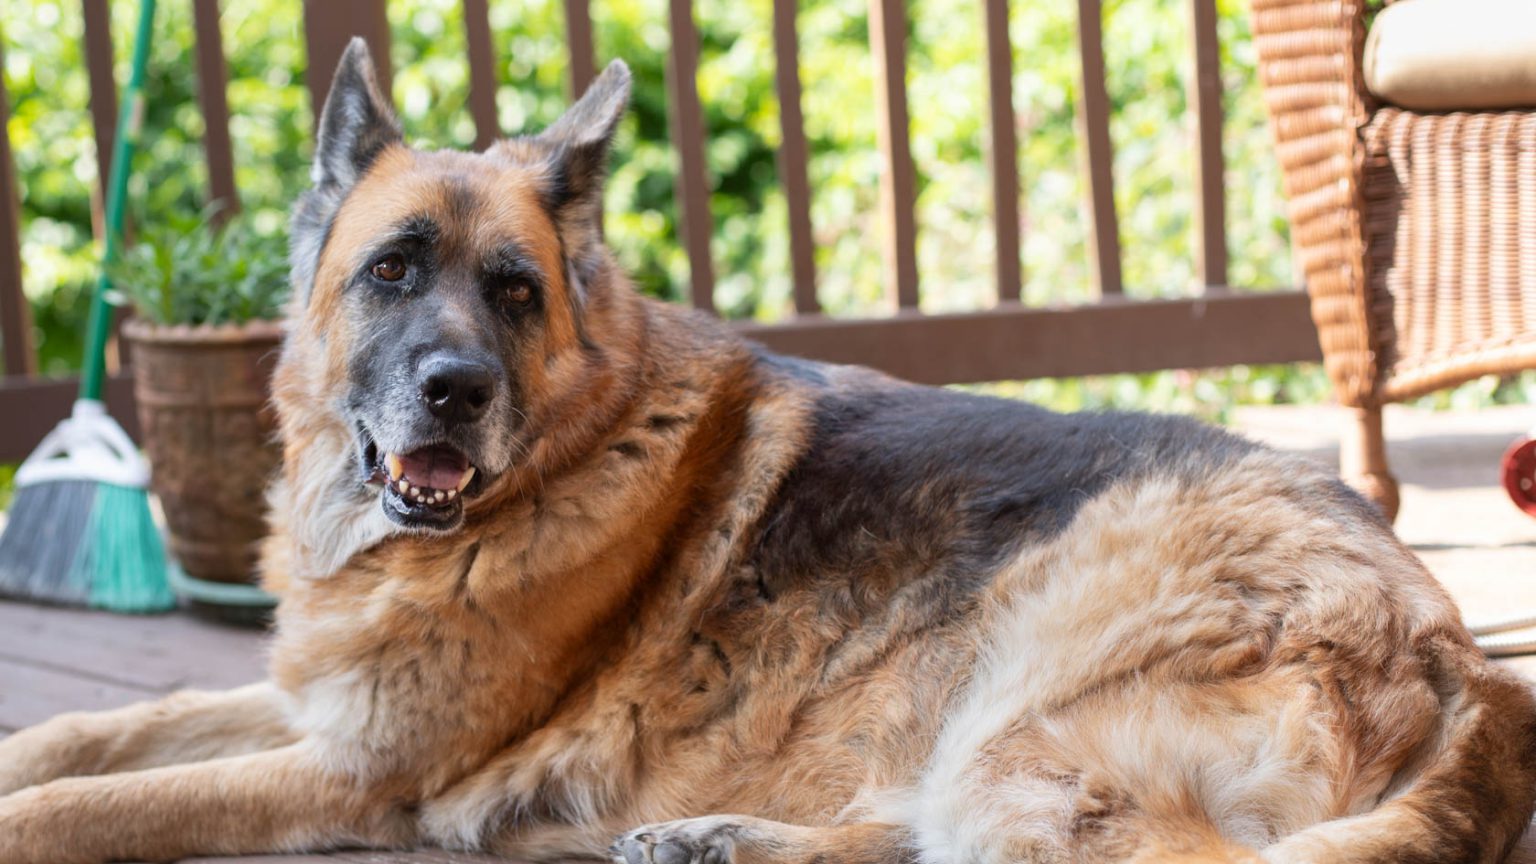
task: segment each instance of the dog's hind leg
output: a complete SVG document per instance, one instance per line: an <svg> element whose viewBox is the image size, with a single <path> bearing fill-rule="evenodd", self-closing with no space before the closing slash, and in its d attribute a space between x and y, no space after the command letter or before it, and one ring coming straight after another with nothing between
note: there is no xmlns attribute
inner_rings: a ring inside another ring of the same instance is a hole
<svg viewBox="0 0 1536 864"><path fill-rule="evenodd" d="M616 862L627 864L808 864L826 861L841 864L898 864L917 860L909 832L901 826L878 823L856 823L824 827L795 826L746 816L724 815L680 820L641 827L618 838L611 851Z"/></svg>
<svg viewBox="0 0 1536 864"><path fill-rule="evenodd" d="M60 715L0 741L0 796L59 778L105 774L200 761L272 749L291 743L296 737L285 720L281 695L272 684L262 683L222 692L183 691L162 699L108 711Z"/></svg>

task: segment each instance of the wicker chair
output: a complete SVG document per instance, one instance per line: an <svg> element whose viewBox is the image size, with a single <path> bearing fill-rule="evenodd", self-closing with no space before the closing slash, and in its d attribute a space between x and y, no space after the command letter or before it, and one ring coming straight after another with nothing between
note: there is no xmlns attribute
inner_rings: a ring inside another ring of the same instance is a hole
<svg viewBox="0 0 1536 864"><path fill-rule="evenodd" d="M1365 88L1362 70L1367 8L1363 0L1252 0L1253 23L1261 76L1289 201L1294 243L1305 277L1327 370L1340 401L1355 415L1340 456L1343 475L1395 517L1400 498L1386 459L1381 409L1384 404L1404 400L1488 374L1506 374L1536 366L1536 111L1467 112L1415 112L1381 104Z"/></svg>

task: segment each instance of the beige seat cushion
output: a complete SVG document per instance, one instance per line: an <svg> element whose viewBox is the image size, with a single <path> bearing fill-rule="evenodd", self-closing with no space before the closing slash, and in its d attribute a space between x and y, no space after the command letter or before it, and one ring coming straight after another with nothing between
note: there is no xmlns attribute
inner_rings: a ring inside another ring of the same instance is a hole
<svg viewBox="0 0 1536 864"><path fill-rule="evenodd" d="M1368 34L1363 63L1366 86L1382 101L1401 107L1420 110L1485 110L1536 106L1536 0L1398 0L1378 14Z"/></svg>

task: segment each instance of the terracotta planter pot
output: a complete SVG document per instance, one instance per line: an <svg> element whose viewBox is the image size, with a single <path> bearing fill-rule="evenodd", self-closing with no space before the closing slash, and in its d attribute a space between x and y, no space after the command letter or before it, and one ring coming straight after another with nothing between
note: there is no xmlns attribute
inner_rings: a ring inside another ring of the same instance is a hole
<svg viewBox="0 0 1536 864"><path fill-rule="evenodd" d="M138 416L152 471L151 489L159 496L169 531L169 549L189 576L221 582L253 582L258 542L266 535L264 492L281 459L275 439L276 417L269 400L271 374L277 359L282 329L277 322L254 322L241 326L199 327L164 327L133 319L122 330L132 345L132 367Z"/></svg>

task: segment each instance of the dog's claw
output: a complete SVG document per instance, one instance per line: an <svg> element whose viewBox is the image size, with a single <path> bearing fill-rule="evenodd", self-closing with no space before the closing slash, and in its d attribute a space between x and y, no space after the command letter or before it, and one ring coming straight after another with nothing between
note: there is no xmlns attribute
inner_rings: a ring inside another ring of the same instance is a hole
<svg viewBox="0 0 1536 864"><path fill-rule="evenodd" d="M609 850L614 856L615 864L730 864L731 857L724 837L718 833L689 830L691 819L678 823L671 823L639 829L619 838Z"/></svg>

